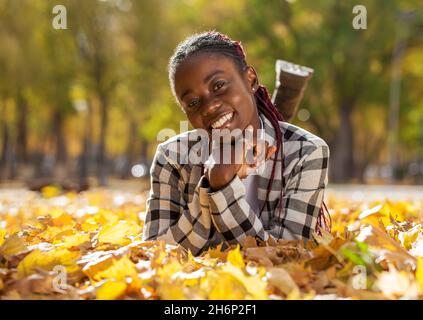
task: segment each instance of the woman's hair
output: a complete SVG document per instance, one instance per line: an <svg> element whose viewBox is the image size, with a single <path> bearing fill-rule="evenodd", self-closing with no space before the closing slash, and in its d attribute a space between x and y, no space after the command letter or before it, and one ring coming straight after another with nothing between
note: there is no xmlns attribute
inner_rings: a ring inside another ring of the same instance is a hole
<svg viewBox="0 0 423 320"><path fill-rule="evenodd" d="M170 85L173 94L176 98L175 88L174 84L176 71L180 64L193 54L201 52L217 53L231 58L241 75L247 70L248 66L245 52L240 42L231 40L229 37L216 31L210 31L192 35L178 45L170 59L168 67ZM258 215L261 216L263 210L268 200L269 195L274 179L276 165L278 160L277 157L280 149L282 156L283 154L283 139L282 132L280 128L279 121L284 121L281 114L272 102L265 86L259 84L258 89L254 92L258 112L264 114L271 123L275 131L277 146L276 144L275 160L272 167L271 176L267 187L266 200ZM326 220L324 217L322 222L323 209L321 209L318 219L317 232L320 232L323 223L326 224ZM282 193L283 187L282 185L280 199L278 205L279 217L283 224L282 215ZM281 160L282 170L281 177L284 185L283 172L284 168L283 163L283 156ZM281 232L283 226L281 226L280 231Z"/></svg>

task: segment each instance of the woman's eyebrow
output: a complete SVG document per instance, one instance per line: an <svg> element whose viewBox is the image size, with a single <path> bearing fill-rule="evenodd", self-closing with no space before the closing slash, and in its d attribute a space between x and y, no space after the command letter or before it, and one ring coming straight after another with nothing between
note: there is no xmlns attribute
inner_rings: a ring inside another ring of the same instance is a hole
<svg viewBox="0 0 423 320"><path fill-rule="evenodd" d="M224 73L224 70L215 70L210 74L205 77L203 81L204 85L205 84L214 76L221 73ZM188 89L184 91L184 92L181 96L180 100L183 100L184 96L188 94L193 91L190 89Z"/></svg>
<svg viewBox="0 0 423 320"><path fill-rule="evenodd" d="M208 82L211 78L217 74L224 73L224 70L217 70L213 72L204 78L203 82L204 84Z"/></svg>

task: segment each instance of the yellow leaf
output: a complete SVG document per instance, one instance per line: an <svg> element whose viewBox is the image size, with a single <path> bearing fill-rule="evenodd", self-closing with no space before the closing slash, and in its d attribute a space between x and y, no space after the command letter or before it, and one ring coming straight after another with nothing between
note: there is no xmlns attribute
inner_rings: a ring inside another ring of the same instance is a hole
<svg viewBox="0 0 423 320"><path fill-rule="evenodd" d="M399 241L400 240L403 247L408 250L411 249L412 245L416 240L418 236L421 232L421 225L416 225L416 226L409 230L404 232L400 232L398 236Z"/></svg>
<svg viewBox="0 0 423 320"><path fill-rule="evenodd" d="M420 288L420 294L423 294L423 258L419 257L416 271L416 278L419 284Z"/></svg>
<svg viewBox="0 0 423 320"><path fill-rule="evenodd" d="M190 250L189 249L188 254L187 262L185 266L185 271L191 272L195 270L197 270L202 266L198 261L198 259L193 256Z"/></svg>
<svg viewBox="0 0 423 320"><path fill-rule="evenodd" d="M52 224L57 227L61 227L65 226L70 225L73 223L73 219L72 216L66 213L63 210L58 209L50 211L50 213L52 220Z"/></svg>
<svg viewBox="0 0 423 320"><path fill-rule="evenodd" d="M130 221L121 220L119 222L107 225L103 227L99 233L98 240L101 243L105 243L119 245L128 245L131 241L129 237L137 236L142 230L140 226L134 222Z"/></svg>
<svg viewBox="0 0 423 320"><path fill-rule="evenodd" d="M95 277L98 272L105 270L110 267L113 263L114 256L112 254L108 254L102 251L97 251L99 252L90 253L82 257L78 262L80 264L85 264L82 270L85 275L92 279Z"/></svg>
<svg viewBox="0 0 423 320"><path fill-rule="evenodd" d="M3 243L0 247L0 253L4 255L5 256L13 256L26 251L28 250L27 245L23 238L21 237L17 234L12 234L14 235L10 235L7 239L3 241Z"/></svg>
<svg viewBox="0 0 423 320"><path fill-rule="evenodd" d="M127 287L126 283L122 281L107 281L101 285L96 291L96 298L99 300L112 300L117 299L122 296L125 292Z"/></svg>
<svg viewBox="0 0 423 320"><path fill-rule="evenodd" d="M222 243L220 243L214 248L209 248L207 252L206 253L210 258L214 259L215 258L220 259L226 254L222 252Z"/></svg>
<svg viewBox="0 0 423 320"><path fill-rule="evenodd" d="M183 267L178 261L174 260L173 260L160 267L157 271L157 275L161 278L162 278L166 279L171 277L178 272L183 271Z"/></svg>
<svg viewBox="0 0 423 320"><path fill-rule="evenodd" d="M107 210L103 208L99 208L99 209L98 213L93 216L93 217L98 224L106 225L107 224L114 224L119 222L119 216L116 212L109 210Z"/></svg>
<svg viewBox="0 0 423 320"><path fill-rule="evenodd" d="M49 242L53 242L55 240L59 240L66 236L69 236L74 234L74 232L71 227L59 228L61 227L52 226L54 227L48 226L43 232L39 233L37 237Z"/></svg>
<svg viewBox="0 0 423 320"><path fill-rule="evenodd" d="M1 247L5 240L6 232L6 230L0 229L0 247Z"/></svg>
<svg viewBox="0 0 423 320"><path fill-rule="evenodd" d="M245 299L247 292L245 288L241 282L235 277L229 274L223 273L214 273L210 272L208 277L203 281L203 289L209 291L207 299L216 300L238 300Z"/></svg>
<svg viewBox="0 0 423 320"><path fill-rule="evenodd" d="M64 236L61 242L62 242L63 247L68 248L76 247L80 246L84 244L89 244L90 242L90 238L88 234L85 234L79 233L74 235L68 236Z"/></svg>
<svg viewBox="0 0 423 320"><path fill-rule="evenodd" d="M244 268L245 266L245 264L242 255L240 251L240 247L238 244L237 247L234 249L228 252L227 258L227 262L231 264L236 267L240 268Z"/></svg>
<svg viewBox="0 0 423 320"><path fill-rule="evenodd" d="M81 224L81 228L83 232L84 231L88 232L97 230L100 226L93 220L86 219L88 220L84 222Z"/></svg>
<svg viewBox="0 0 423 320"><path fill-rule="evenodd" d="M126 255L120 258L116 258L112 256L105 256L102 260L93 262L88 264L83 268L83 272L93 280L96 281L100 281L104 279L107 279L119 281L124 281L128 277L137 278L137 273L135 265Z"/></svg>
<svg viewBox="0 0 423 320"><path fill-rule="evenodd" d="M76 263L80 255L80 252L73 252L66 249L61 248L57 248L49 251L42 251L37 249L33 251L29 254L18 264L17 271L18 278L21 279L27 276L38 272L38 269L42 269L46 271L51 271L57 266L61 266L65 267L68 273L73 273L79 271L79 267Z"/></svg>
<svg viewBox="0 0 423 320"><path fill-rule="evenodd" d="M157 291L161 299L166 300L186 300L187 298L185 294L184 293L184 288L179 285L180 284L170 283L166 283L166 285L160 285Z"/></svg>
<svg viewBox="0 0 423 320"><path fill-rule="evenodd" d="M259 275L245 275L243 271L239 268L231 264L228 264L221 267L221 271L224 273L229 274L238 280L243 285L246 290L248 294L247 293L246 299L256 299L260 300L267 299L267 291L266 293L267 282L262 279Z"/></svg>

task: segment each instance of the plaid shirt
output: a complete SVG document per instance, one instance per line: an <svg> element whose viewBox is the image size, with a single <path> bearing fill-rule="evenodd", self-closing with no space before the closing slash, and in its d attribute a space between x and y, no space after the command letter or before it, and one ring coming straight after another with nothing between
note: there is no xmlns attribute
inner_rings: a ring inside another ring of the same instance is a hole
<svg viewBox="0 0 423 320"><path fill-rule="evenodd" d="M305 130L285 122L280 122L284 143L283 147L284 171L281 179L281 150L263 164L264 169L258 178L258 199L260 208L264 207L261 216L251 209L245 198L246 190L240 178L236 175L230 183L221 190L212 191L203 172L203 166L174 160L181 155L181 141L189 140L183 156L187 155L190 151L196 152L195 139L189 139L190 134L194 134L196 130L189 131L171 138L158 146L150 172L151 176L151 188L147 203L147 211L143 236L144 240L160 239L170 243L177 243L190 250L195 256L210 247L221 243L242 245L247 235L266 240L270 237L289 239L309 239L315 229L327 182L329 148L323 140ZM259 114L263 121L266 141L276 147L275 132L270 122L264 115ZM266 192L274 161L277 161L274 180L266 203ZM280 217L277 208L282 188L282 213Z"/></svg>

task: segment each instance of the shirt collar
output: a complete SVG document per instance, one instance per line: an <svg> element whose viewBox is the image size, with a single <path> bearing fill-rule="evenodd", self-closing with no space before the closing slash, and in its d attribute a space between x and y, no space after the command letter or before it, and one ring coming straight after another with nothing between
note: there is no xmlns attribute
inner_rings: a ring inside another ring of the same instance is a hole
<svg viewBox="0 0 423 320"><path fill-rule="evenodd" d="M276 139L275 129L273 127L272 123L265 116L265 115L259 112L259 116L262 121L262 125L264 125L264 138L269 144L269 146L277 146Z"/></svg>

